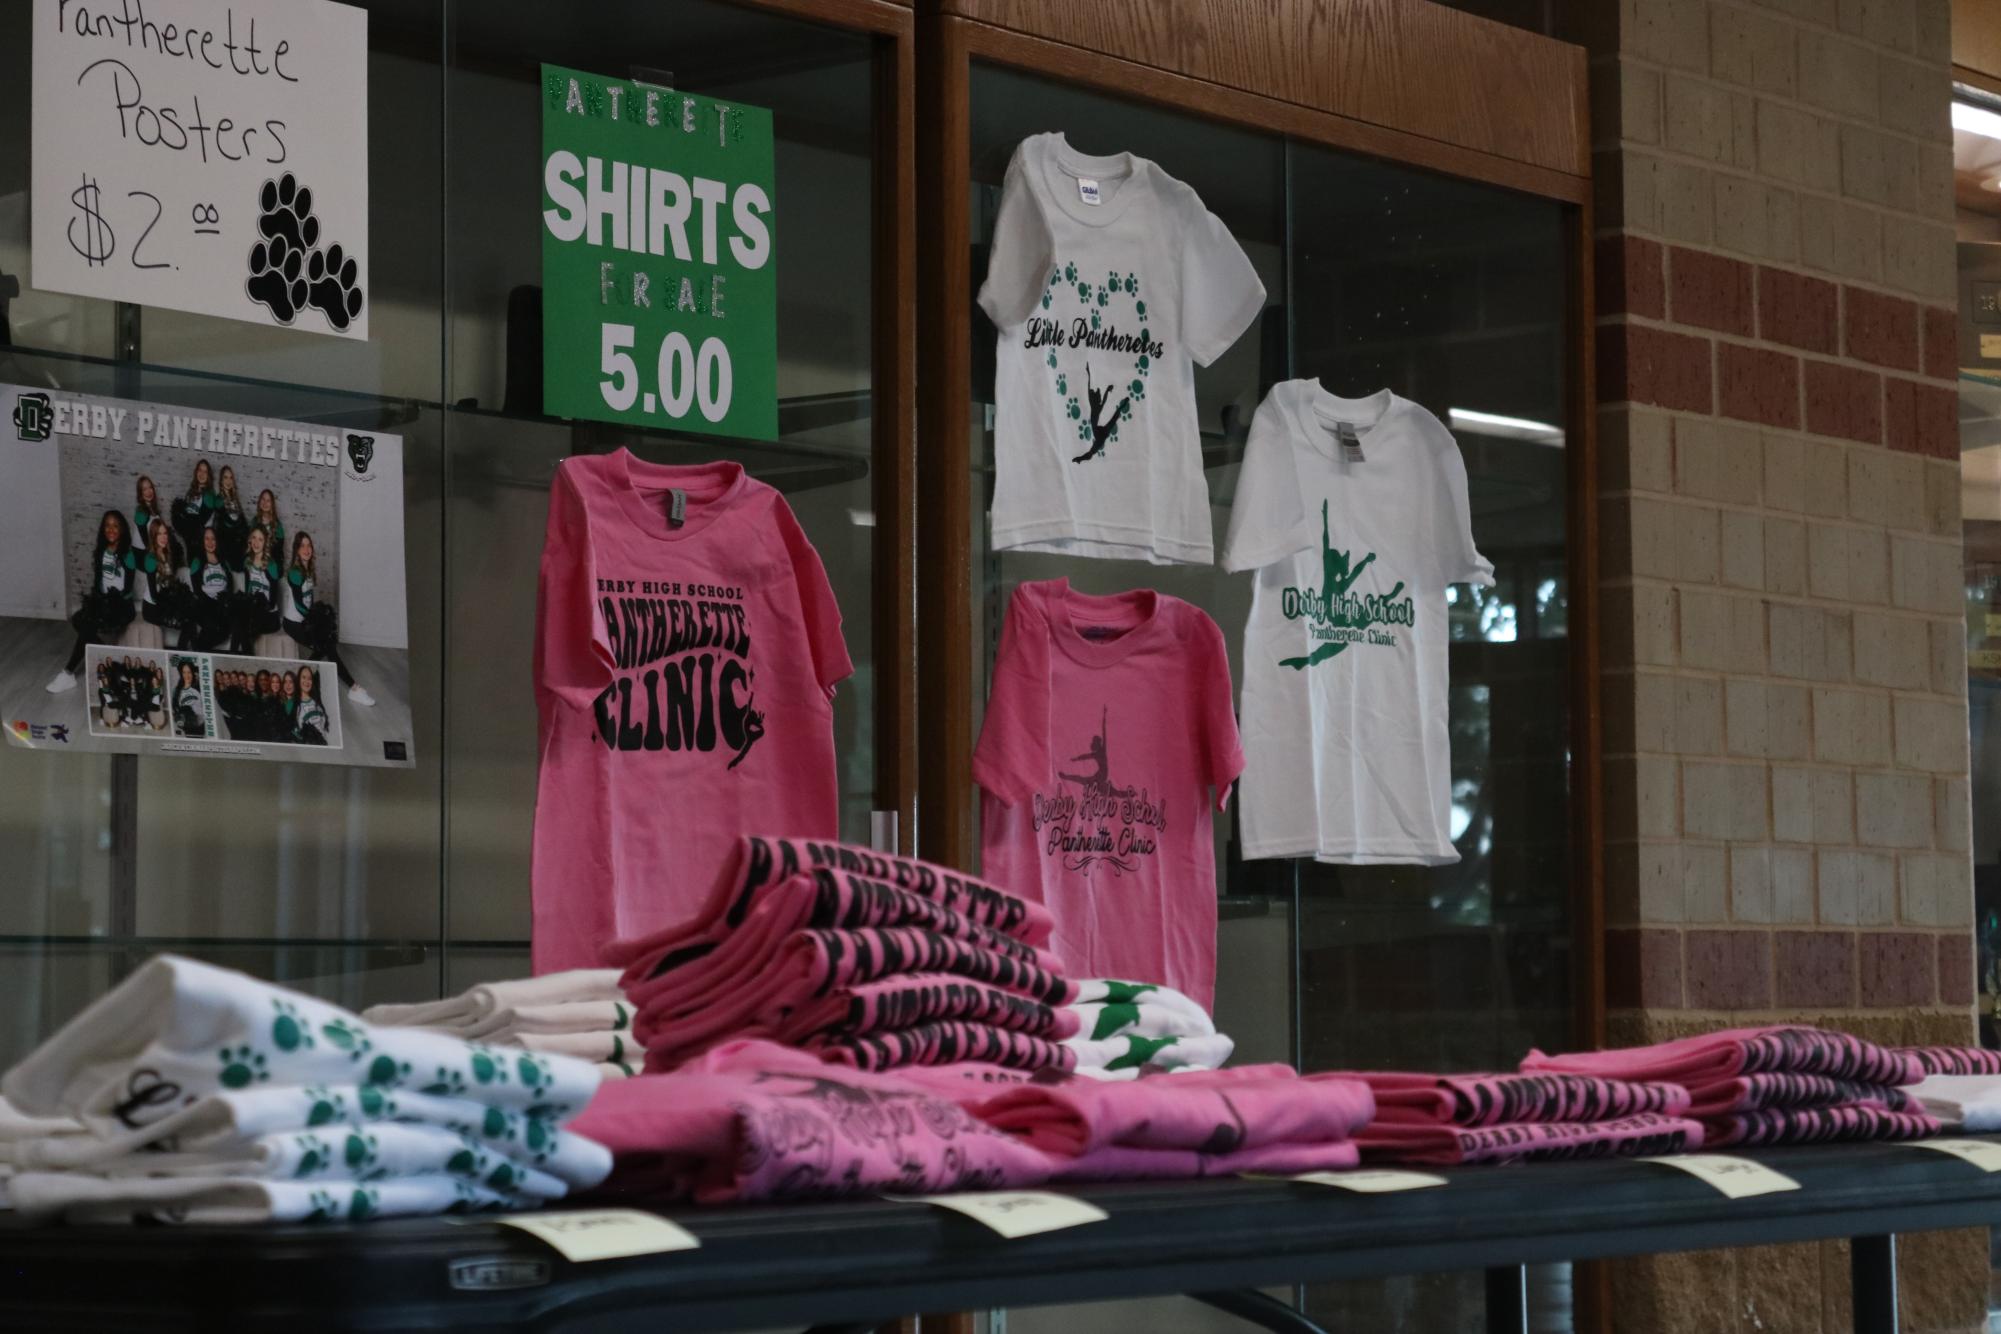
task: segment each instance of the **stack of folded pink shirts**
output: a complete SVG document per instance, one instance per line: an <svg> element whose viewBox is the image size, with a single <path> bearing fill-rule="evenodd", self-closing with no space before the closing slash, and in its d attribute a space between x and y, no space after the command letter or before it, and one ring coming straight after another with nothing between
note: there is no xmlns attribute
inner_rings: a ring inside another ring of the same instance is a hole
<svg viewBox="0 0 2001 1334"><path fill-rule="evenodd" d="M1344 1077L1361 1081L1373 1091L1376 1115L1356 1136L1364 1161L1435 1165L1668 1154L1695 1150L1705 1141L1702 1125L1686 1116L1691 1098L1679 1085L1562 1074L1443 1075L1365 1072Z"/></svg>
<svg viewBox="0 0 2001 1334"><path fill-rule="evenodd" d="M975 879L921 862L845 845L802 840L746 838L703 910L691 922L612 949L623 991L637 1010L632 1034L645 1049L648 1072L672 1070L725 1042L760 1037L810 1050L829 1062L869 1070L969 1062L1026 1070L1072 1068L1077 1058L1060 1043L1077 1032L1078 1017L1062 1009L1078 992L1045 949L1053 927L1046 910Z"/></svg>
<svg viewBox="0 0 2001 1334"><path fill-rule="evenodd" d="M1908 1140L1937 1134L1940 1127L1905 1090L1925 1073L1916 1057L1837 1032L1781 1026L1726 1031L1635 1048L1554 1056L1533 1051L1521 1064L1526 1073L1564 1073L1679 1084L1690 1092L1689 1115L1702 1122L1705 1143L1712 1148L1857 1140Z"/></svg>
<svg viewBox="0 0 2001 1334"><path fill-rule="evenodd" d="M1358 1157L1351 1135L1370 1118L1374 1104L1367 1086L1356 1081L1302 1079L1287 1067L1253 1067L1110 1083L1055 1074L996 1090L991 1080L1023 1079L1018 1073L962 1066L873 1072L827 1065L812 1054L761 1040L721 1045L670 1074L649 1074L604 1086L572 1128L613 1151L615 1167L596 1197L713 1203L1025 1187L1047 1181L1193 1178L1253 1171L1290 1173L1354 1167Z"/></svg>

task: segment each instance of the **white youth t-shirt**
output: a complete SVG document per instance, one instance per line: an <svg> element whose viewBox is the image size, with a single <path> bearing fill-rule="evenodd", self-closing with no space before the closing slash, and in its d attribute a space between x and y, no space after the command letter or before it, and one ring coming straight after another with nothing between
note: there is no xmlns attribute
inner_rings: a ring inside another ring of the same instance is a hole
<svg viewBox="0 0 2001 1334"><path fill-rule="evenodd" d="M1074 153L1059 132L1024 139L1008 167L980 304L997 328L996 485L992 513L992 548L1205 564L1213 559L1208 493L1201 460L1193 365L1208 364L1233 344L1263 305L1265 290L1239 244L1189 187L1131 153L1097 158Z"/></svg>
<svg viewBox="0 0 2001 1334"><path fill-rule="evenodd" d="M1455 440L1429 411L1386 390L1356 401L1335 397L1310 379L1276 384L1257 411L1246 448L1225 544L1224 568L1258 570L1245 638L1240 727L1247 762L1239 790L1244 857L1310 856L1324 862L1446 864L1459 860L1449 828L1448 650L1447 584L1493 584L1492 565L1476 550L1471 531L1466 470Z"/></svg>

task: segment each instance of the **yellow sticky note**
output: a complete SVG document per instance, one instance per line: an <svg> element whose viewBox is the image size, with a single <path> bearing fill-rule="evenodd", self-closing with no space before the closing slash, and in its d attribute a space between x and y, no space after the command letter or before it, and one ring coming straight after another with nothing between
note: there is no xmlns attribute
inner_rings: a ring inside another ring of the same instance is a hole
<svg viewBox="0 0 2001 1334"><path fill-rule="evenodd" d="M1798 1182L1755 1161L1730 1155L1714 1154L1695 1154L1641 1159L1681 1170L1704 1181L1729 1198L1745 1198L1800 1189Z"/></svg>
<svg viewBox="0 0 2001 1334"><path fill-rule="evenodd" d="M1447 1179L1431 1174L1391 1169L1369 1169L1365 1170L1306 1173L1282 1179L1338 1188L1359 1193L1387 1193L1423 1189L1448 1185Z"/></svg>
<svg viewBox="0 0 2001 1334"><path fill-rule="evenodd" d="M1960 1158L1986 1172L2001 1171L2001 1143L1984 1140L1944 1138L1912 1141L1910 1147L1936 1151Z"/></svg>
<svg viewBox="0 0 2001 1334"><path fill-rule="evenodd" d="M586 1262L648 1254L697 1249L701 1243L693 1233L659 1216L632 1209L604 1209L521 1214L502 1217L496 1221L536 1235L572 1262Z"/></svg>
<svg viewBox="0 0 2001 1334"><path fill-rule="evenodd" d="M1067 1196L1042 1191L996 1191L927 1196L884 1196L892 1201L929 1204L952 1210L981 1223L1001 1236L1012 1239L1106 1220L1110 1215L1093 1205Z"/></svg>

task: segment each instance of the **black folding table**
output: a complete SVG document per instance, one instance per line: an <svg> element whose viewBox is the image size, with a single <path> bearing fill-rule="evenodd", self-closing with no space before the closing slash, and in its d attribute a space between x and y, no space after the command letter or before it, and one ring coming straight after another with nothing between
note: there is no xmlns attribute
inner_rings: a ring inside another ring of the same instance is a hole
<svg viewBox="0 0 2001 1334"><path fill-rule="evenodd" d="M1846 1145L1743 1153L1799 1181L1802 1189L1734 1201L1685 1173L1642 1161L1582 1162L1448 1170L1446 1187L1372 1196L1293 1182L1230 1179L1061 1188L1104 1208L1107 1221L1006 1241L966 1218L928 1206L872 1200L835 1204L658 1209L700 1237L700 1249L573 1265L537 1238L481 1217L309 1226L0 1227L0 1329L277 1331L450 1329L709 1331L863 1328L910 1312L1015 1307L1185 1293L1271 1329L1315 1328L1254 1291L1270 1286L1441 1271L1486 1271L1490 1331L1525 1332L1525 1264L1840 1238L1853 1239L1854 1328L1864 1334L1896 1331L1895 1235L2001 1222L2001 1176L1937 1152L1904 1145Z"/></svg>

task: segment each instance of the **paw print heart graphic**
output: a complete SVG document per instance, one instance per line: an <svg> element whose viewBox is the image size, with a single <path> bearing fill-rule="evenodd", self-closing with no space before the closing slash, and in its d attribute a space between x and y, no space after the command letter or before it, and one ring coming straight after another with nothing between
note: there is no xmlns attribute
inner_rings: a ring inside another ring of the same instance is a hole
<svg viewBox="0 0 2001 1334"><path fill-rule="evenodd" d="M1037 306L1028 319L1026 347L1042 350L1058 412L1084 449L1071 460L1079 464L1110 456L1107 448L1118 443L1123 423L1130 420L1146 396L1147 379L1163 348L1149 325L1141 280L1135 272L1107 270L1101 275L1088 272L1073 260L1053 265Z"/></svg>
<svg viewBox="0 0 2001 1334"><path fill-rule="evenodd" d="M347 332L359 318L366 302L359 259L336 241L322 248L322 225L314 210L314 193L289 172L263 183L256 197L256 240L248 254L247 298L266 309L277 323L291 326L308 310L315 311L333 332Z"/></svg>

